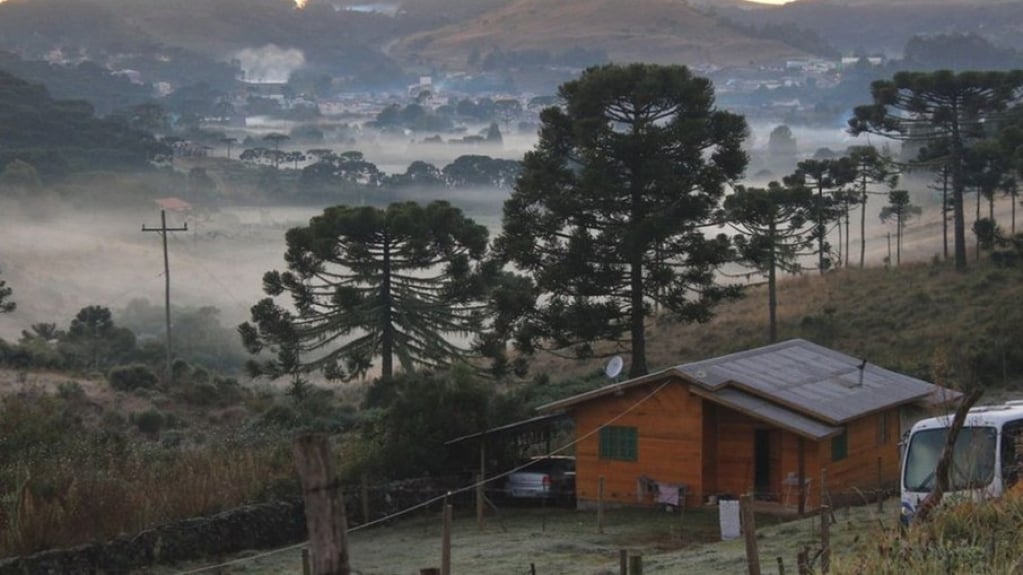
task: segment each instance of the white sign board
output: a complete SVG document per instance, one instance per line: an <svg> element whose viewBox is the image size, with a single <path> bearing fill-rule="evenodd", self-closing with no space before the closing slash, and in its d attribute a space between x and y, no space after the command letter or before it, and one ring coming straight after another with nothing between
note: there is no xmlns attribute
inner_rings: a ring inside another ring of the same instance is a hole
<svg viewBox="0 0 1023 575"><path fill-rule="evenodd" d="M722 540L729 540L741 537L740 514L740 502L737 500L720 500L718 504L719 509L721 536Z"/></svg>

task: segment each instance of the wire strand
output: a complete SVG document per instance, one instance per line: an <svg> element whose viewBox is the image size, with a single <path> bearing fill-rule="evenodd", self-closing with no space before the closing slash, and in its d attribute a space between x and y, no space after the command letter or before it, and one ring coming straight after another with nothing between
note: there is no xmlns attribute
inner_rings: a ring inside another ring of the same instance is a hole
<svg viewBox="0 0 1023 575"><path fill-rule="evenodd" d="M420 503L369 522L347 529L349 534L392 520L446 499L453 495L466 492L508 476L527 467L532 462L528 462L499 474L429 499ZM548 457L560 454L586 439L594 435L604 428L614 423L653 397L670 384L670 380L664 382L647 395L641 398L626 409L603 423L591 431L540 457ZM175 575L190 575L219 569L229 566L262 558L300 548L308 543L307 540L300 543L258 554L186 571L180 571Z"/></svg>

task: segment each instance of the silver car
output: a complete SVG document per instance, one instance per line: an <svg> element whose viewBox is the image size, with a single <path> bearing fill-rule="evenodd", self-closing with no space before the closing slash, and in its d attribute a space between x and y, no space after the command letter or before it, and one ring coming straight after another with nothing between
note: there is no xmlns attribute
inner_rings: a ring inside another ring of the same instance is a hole
<svg viewBox="0 0 1023 575"><path fill-rule="evenodd" d="M504 486L504 493L507 498L517 500L550 501L568 504L575 500L575 458L570 456L542 456L531 459L525 467L507 476Z"/></svg>

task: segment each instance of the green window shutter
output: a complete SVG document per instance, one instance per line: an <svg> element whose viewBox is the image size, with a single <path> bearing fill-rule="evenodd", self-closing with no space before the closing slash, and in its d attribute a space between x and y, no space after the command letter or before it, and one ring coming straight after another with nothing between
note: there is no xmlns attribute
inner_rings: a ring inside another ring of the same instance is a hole
<svg viewBox="0 0 1023 575"><path fill-rule="evenodd" d="M628 461L636 461L638 457L638 432L636 427L628 427L608 426L600 429L599 442L599 451L601 459L612 459Z"/></svg>
<svg viewBox="0 0 1023 575"><path fill-rule="evenodd" d="M848 438L847 433L844 429L842 433L832 438L832 443L831 447L832 455L832 461L838 461L847 457L848 453Z"/></svg>

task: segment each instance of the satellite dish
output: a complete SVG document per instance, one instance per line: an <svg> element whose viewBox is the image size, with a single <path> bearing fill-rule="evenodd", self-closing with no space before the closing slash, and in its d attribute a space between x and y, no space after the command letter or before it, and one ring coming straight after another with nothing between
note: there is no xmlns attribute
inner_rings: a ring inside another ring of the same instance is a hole
<svg viewBox="0 0 1023 575"><path fill-rule="evenodd" d="M623 360L621 356L615 356L610 359L605 368L605 373L609 379L614 379L621 373L623 366Z"/></svg>

